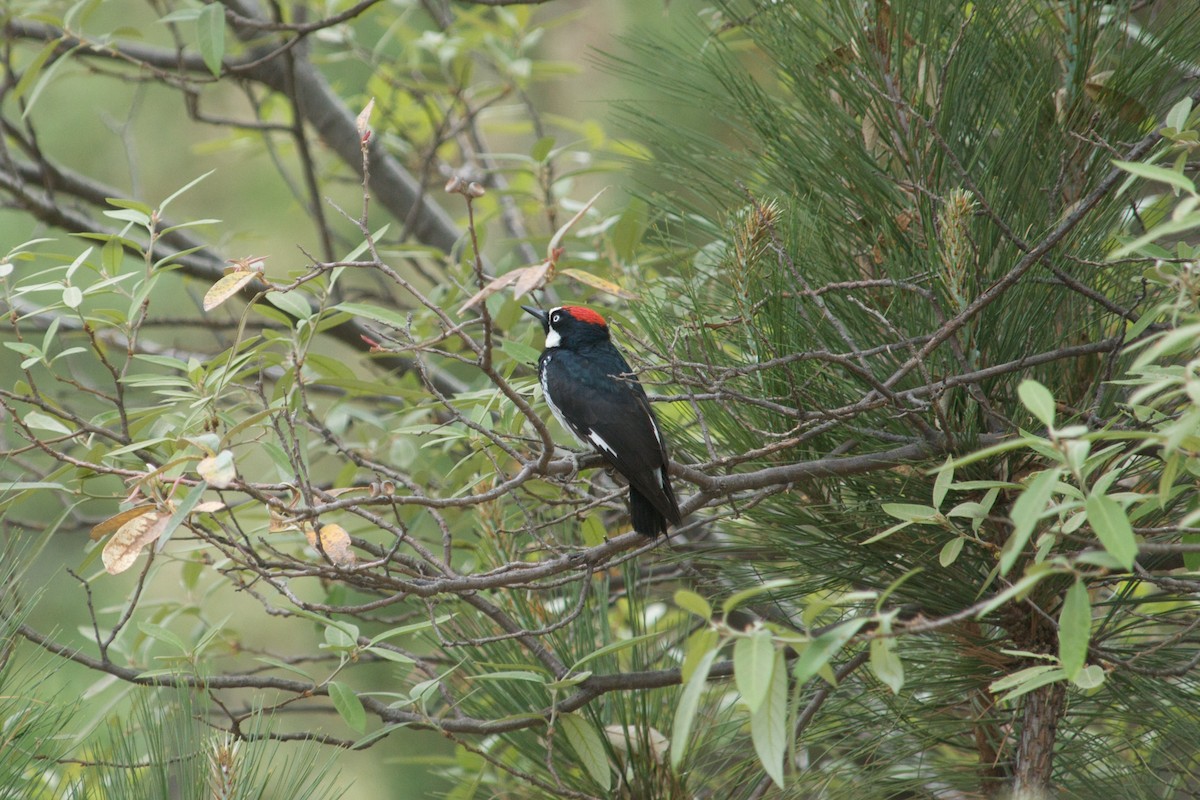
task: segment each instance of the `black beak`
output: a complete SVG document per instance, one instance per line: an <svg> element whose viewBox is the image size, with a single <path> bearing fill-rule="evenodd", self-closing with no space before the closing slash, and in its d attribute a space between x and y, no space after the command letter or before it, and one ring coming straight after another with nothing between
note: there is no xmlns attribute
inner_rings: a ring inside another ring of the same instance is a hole
<svg viewBox="0 0 1200 800"><path fill-rule="evenodd" d="M536 318L541 324L545 332L549 332L548 312L543 310L528 306L522 306L521 308L528 313Z"/></svg>

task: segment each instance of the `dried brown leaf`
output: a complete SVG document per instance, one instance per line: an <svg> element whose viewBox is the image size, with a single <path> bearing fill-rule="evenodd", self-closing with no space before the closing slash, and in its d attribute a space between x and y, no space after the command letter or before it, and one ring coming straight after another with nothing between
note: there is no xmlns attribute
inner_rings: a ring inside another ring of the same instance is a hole
<svg viewBox="0 0 1200 800"><path fill-rule="evenodd" d="M96 541L117 530L131 520L154 511L157 507L153 504L143 504L118 513L95 525L91 530L90 539Z"/></svg>
<svg viewBox="0 0 1200 800"><path fill-rule="evenodd" d="M320 549L327 555L331 562L337 566L343 567L354 566L357 562L357 557L353 550L349 534L338 524L326 524L320 528ZM317 547L317 535L313 530L311 525L305 525L305 533L310 545Z"/></svg>
<svg viewBox="0 0 1200 800"><path fill-rule="evenodd" d="M155 510L131 519L118 529L104 547L102 554L102 560L108 573L115 575L127 570L136 560L144 548L155 541L161 536L172 516L169 511Z"/></svg>

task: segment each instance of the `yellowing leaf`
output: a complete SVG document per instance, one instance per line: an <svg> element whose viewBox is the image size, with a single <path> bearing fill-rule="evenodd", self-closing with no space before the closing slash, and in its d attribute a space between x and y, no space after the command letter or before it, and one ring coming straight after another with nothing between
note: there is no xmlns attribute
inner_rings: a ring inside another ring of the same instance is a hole
<svg viewBox="0 0 1200 800"><path fill-rule="evenodd" d="M220 305L233 296L258 275L257 271L245 270L235 270L225 275L209 288L203 299L203 307L205 311L210 311Z"/></svg>
<svg viewBox="0 0 1200 800"><path fill-rule="evenodd" d="M102 552L102 558L106 571L114 575L127 570L136 560L144 548L159 538L170 520L171 514L156 510L135 517L121 526L105 546Z"/></svg>
<svg viewBox="0 0 1200 800"><path fill-rule="evenodd" d="M349 535L342 526L335 524L325 524L319 530L320 544L318 549L322 550L333 564L340 567L347 567L355 565L357 561ZM318 535L311 526L305 525L305 533L310 545L318 548Z"/></svg>
<svg viewBox="0 0 1200 800"><path fill-rule="evenodd" d="M231 451L223 450L216 454L202 459L197 466L197 473L211 486L219 489L228 488L236 478L236 469Z"/></svg>
<svg viewBox="0 0 1200 800"><path fill-rule="evenodd" d="M594 275L585 271L573 268L560 270L560 274L570 277L588 286L624 299L634 300L639 299L635 293L629 292L612 282Z"/></svg>
<svg viewBox="0 0 1200 800"><path fill-rule="evenodd" d="M154 511L157 507L152 504L144 504L120 512L104 520L93 527L90 534L90 540L96 541L117 530L131 520Z"/></svg>

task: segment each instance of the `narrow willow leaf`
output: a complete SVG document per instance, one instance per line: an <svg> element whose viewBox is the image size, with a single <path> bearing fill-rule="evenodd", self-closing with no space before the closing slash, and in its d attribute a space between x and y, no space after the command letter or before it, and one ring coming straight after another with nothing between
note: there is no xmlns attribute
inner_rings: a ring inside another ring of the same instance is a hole
<svg viewBox="0 0 1200 800"><path fill-rule="evenodd" d="M710 648L701 658L683 688L676 710L671 740L671 756L670 761L673 768L678 768L687 751L692 727L702 694L705 688L709 672L718 650Z"/></svg>
<svg viewBox="0 0 1200 800"><path fill-rule="evenodd" d="M1173 187L1184 190L1190 194L1196 194L1196 189L1194 183L1180 172L1167 168L1155 165L1138 162L1131 162L1114 160L1113 164L1117 167L1139 177L1167 184Z"/></svg>
<svg viewBox="0 0 1200 800"><path fill-rule="evenodd" d="M1100 686L1105 682L1106 674L1103 667L1097 664L1092 664L1082 669L1073 681L1074 685L1083 690L1088 690L1096 688Z"/></svg>
<svg viewBox="0 0 1200 800"><path fill-rule="evenodd" d="M961 537L957 537L948 541L942 548L939 555L939 562L941 566L947 567L954 563L958 558L965 543L965 539Z"/></svg>
<svg viewBox="0 0 1200 800"><path fill-rule="evenodd" d="M684 683L688 682L693 674L707 654L715 650L719 644L719 637L716 631L709 628L702 628L691 635L686 641L684 647L685 656L681 668L681 678Z"/></svg>
<svg viewBox="0 0 1200 800"><path fill-rule="evenodd" d="M1023 549L1051 498L1054 489L1060 475L1060 469L1054 468L1037 473L1014 503L1010 513L1015 526L1000 556L1000 572L1004 576L1009 572Z"/></svg>
<svg viewBox="0 0 1200 800"><path fill-rule="evenodd" d="M696 615L706 620L710 620L712 616L712 609L707 600L700 595L687 589L678 589L674 595L674 601L677 606Z"/></svg>
<svg viewBox="0 0 1200 800"><path fill-rule="evenodd" d="M569 713L560 715L557 719L557 724L576 753L585 769L595 782L606 792L611 789L611 771L603 741L597 731L588 721L578 714Z"/></svg>
<svg viewBox="0 0 1200 800"><path fill-rule="evenodd" d="M932 493L932 505L939 510L953 481L953 476L954 472L952 458L948 456L942 467L938 470Z"/></svg>
<svg viewBox="0 0 1200 800"><path fill-rule="evenodd" d="M744 703L752 713L757 711L766 697L771 684L773 670L776 663L776 653L771 634L769 630L760 630L749 636L738 638L735 643L733 653L735 683Z"/></svg>
<svg viewBox="0 0 1200 800"><path fill-rule="evenodd" d="M866 622L865 617L849 620L822 634L812 641L797 659L792 671L797 683L803 684L813 677L853 637Z"/></svg>
<svg viewBox="0 0 1200 800"><path fill-rule="evenodd" d="M1127 570L1132 568L1138 549L1134 533L1124 509L1113 499L1105 495L1090 494L1084 501L1089 523L1106 551L1116 559Z"/></svg>
<svg viewBox="0 0 1200 800"><path fill-rule="evenodd" d="M1074 681L1086 662L1091 629L1091 609L1087 589L1082 580L1076 580L1067 593L1061 608L1058 623L1059 657L1068 679Z"/></svg>
<svg viewBox="0 0 1200 800"><path fill-rule="evenodd" d="M225 49L225 31L224 6L220 3L212 3L203 7L197 17L197 44L205 64L215 77L220 77Z"/></svg>
<svg viewBox="0 0 1200 800"><path fill-rule="evenodd" d="M752 743L765 772L782 789L785 784L783 770L784 758L788 745L788 735L786 723L788 713L786 664L781 650L775 656L765 700L751 716L750 723Z"/></svg>
<svg viewBox="0 0 1200 800"><path fill-rule="evenodd" d="M876 638L871 641L870 648L870 668L877 678L891 689L893 694L897 694L903 686L905 678L903 663L895 651L895 640L890 638Z"/></svg>
<svg viewBox="0 0 1200 800"><path fill-rule="evenodd" d="M364 733L366 725L366 713L361 701L353 690L344 684L336 681L330 681L327 686L329 695L337 712L351 729L359 733Z"/></svg>
<svg viewBox="0 0 1200 800"><path fill-rule="evenodd" d="M43 430L55 433L66 434L72 433L64 424L57 419L41 412L35 410L31 410L25 414L23 420L26 426L32 429Z"/></svg>
<svg viewBox="0 0 1200 800"><path fill-rule="evenodd" d="M1021 382L1018 387L1018 395L1023 405L1041 422L1048 428L1054 425L1056 407L1053 396L1047 388L1035 380L1027 379Z"/></svg>

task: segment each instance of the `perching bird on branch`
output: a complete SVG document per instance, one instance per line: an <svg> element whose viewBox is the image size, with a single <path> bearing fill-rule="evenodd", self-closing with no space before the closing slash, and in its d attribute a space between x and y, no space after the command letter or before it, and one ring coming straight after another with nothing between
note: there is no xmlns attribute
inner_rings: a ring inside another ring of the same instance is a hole
<svg viewBox="0 0 1200 800"><path fill-rule="evenodd" d="M606 320L593 310L578 306L562 306L545 311L530 307L522 308L540 321L546 334L545 347L538 361L539 380L549 408L562 425L582 443L594 449L628 481L630 514L633 529L650 538L667 532L668 525L679 525L681 515L668 473L667 444L645 392L622 355L611 342Z"/></svg>

